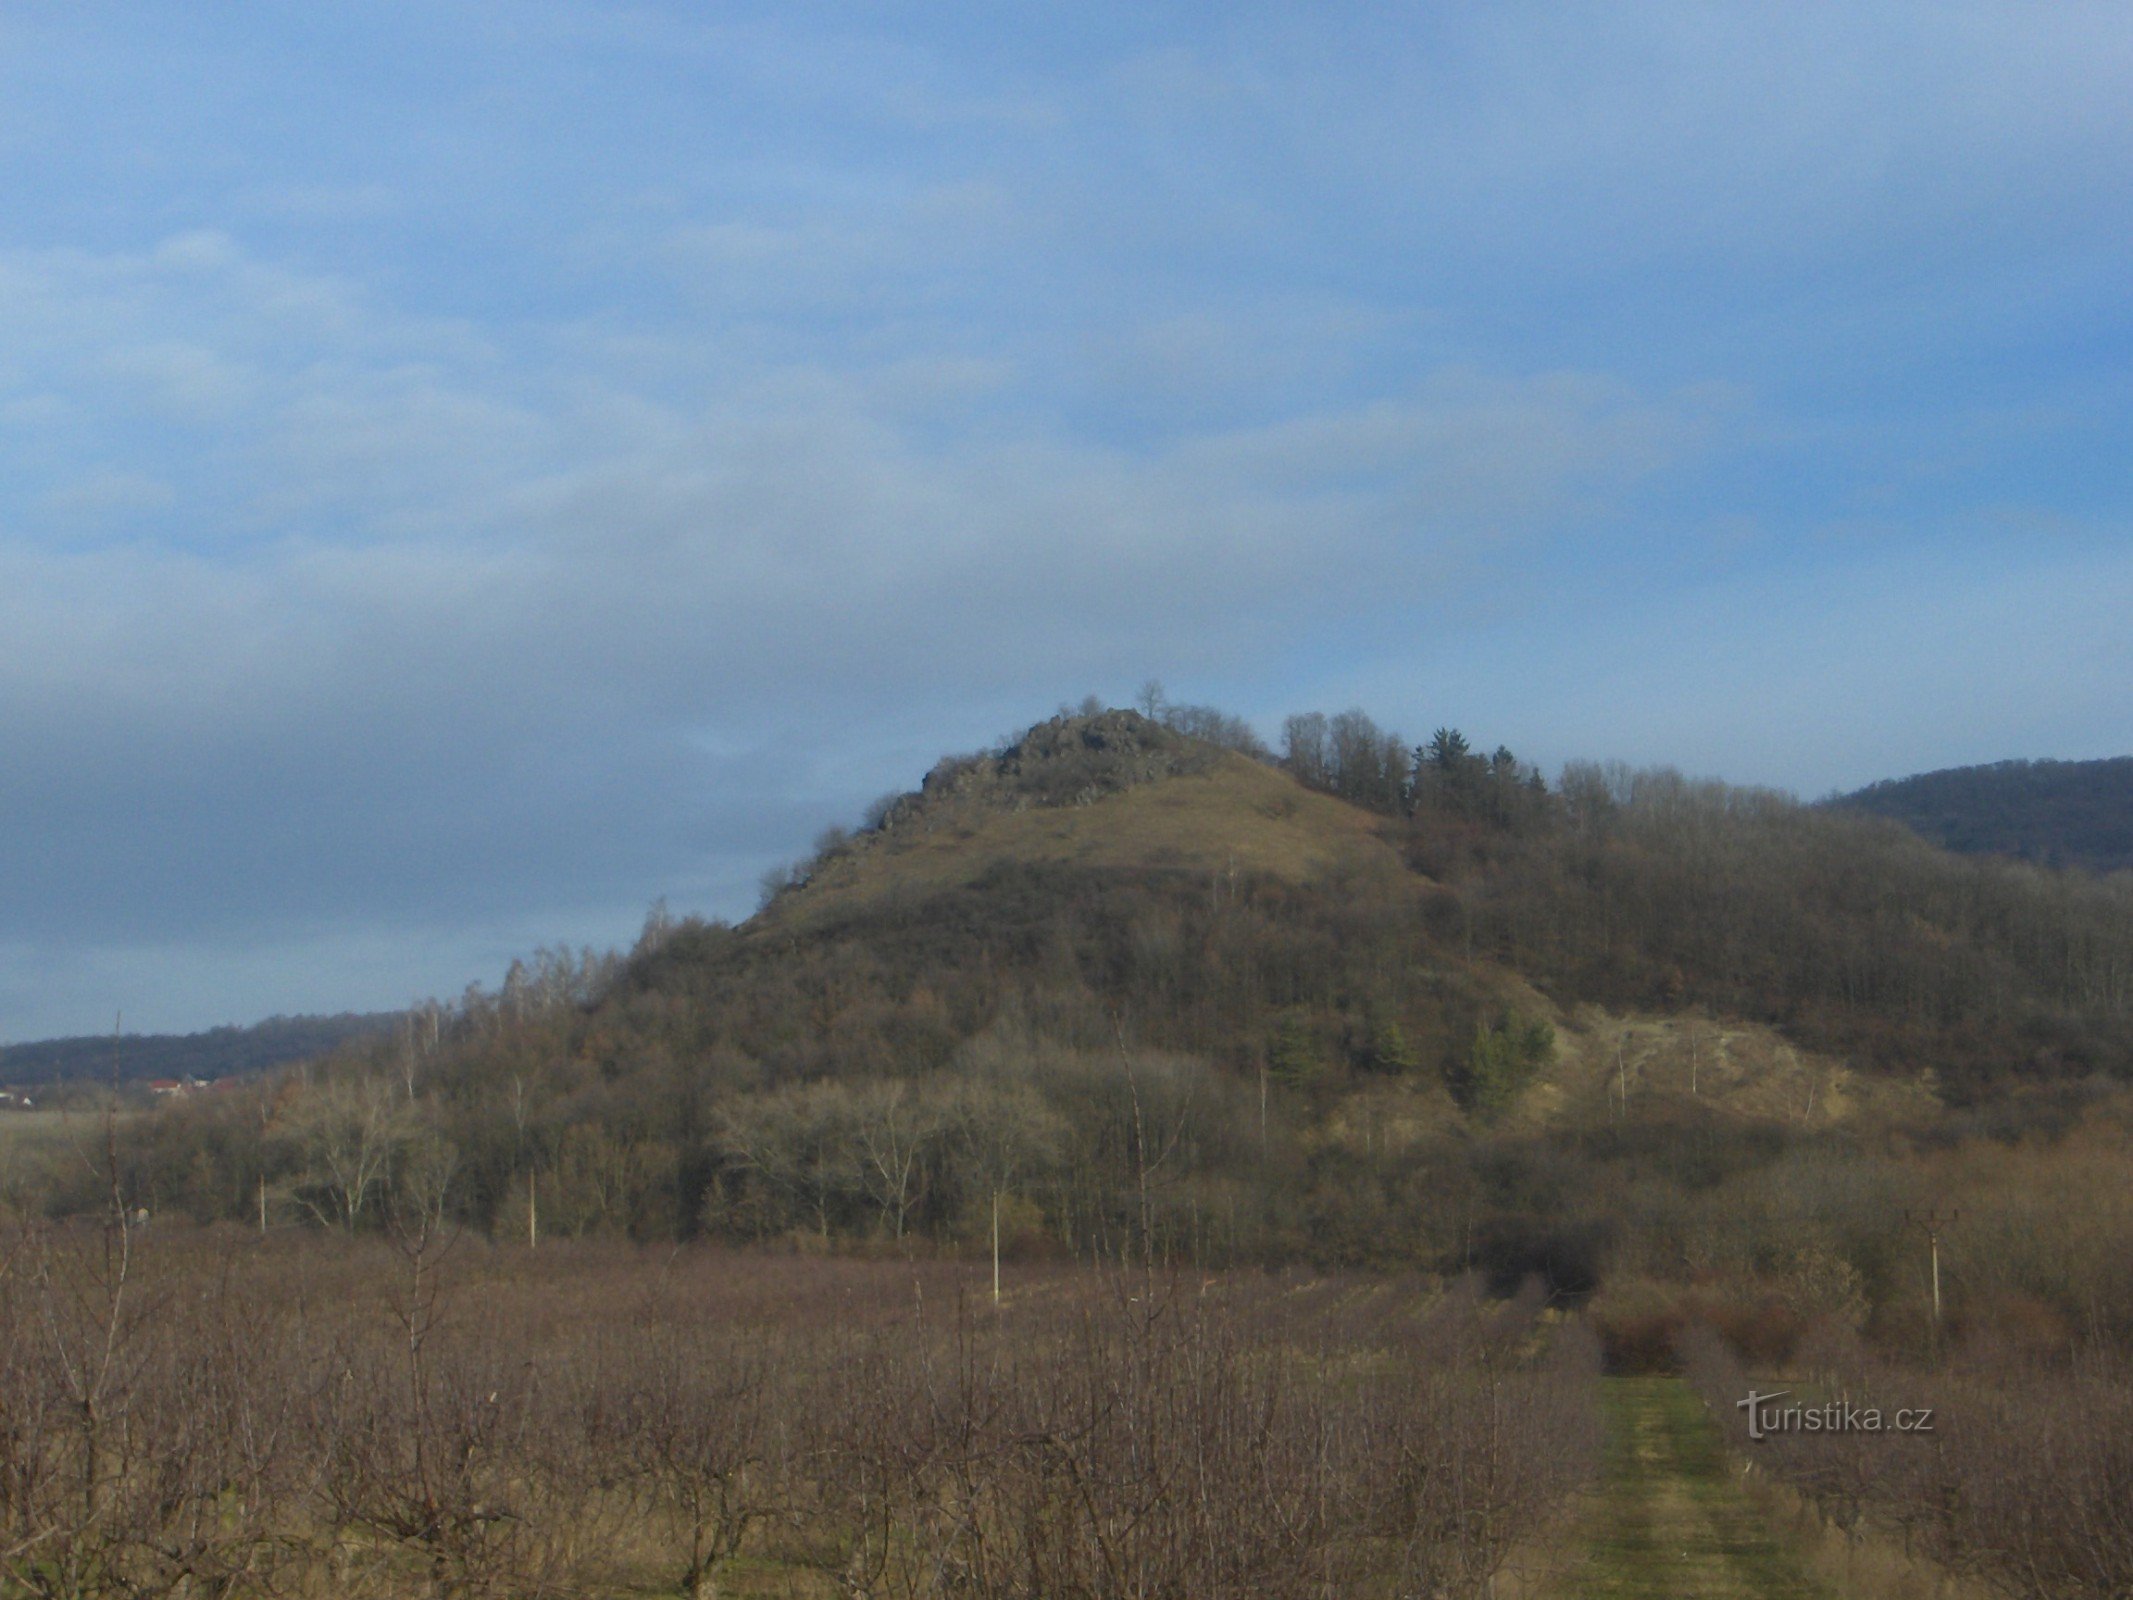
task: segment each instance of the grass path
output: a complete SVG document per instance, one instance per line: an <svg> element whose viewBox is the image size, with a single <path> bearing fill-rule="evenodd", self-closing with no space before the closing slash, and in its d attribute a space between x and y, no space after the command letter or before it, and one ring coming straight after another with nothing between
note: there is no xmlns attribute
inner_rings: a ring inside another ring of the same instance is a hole
<svg viewBox="0 0 2133 1600"><path fill-rule="evenodd" d="M1780 1530L1771 1528L1734 1479L1720 1435L1689 1386L1674 1378L1605 1379L1606 1456L1600 1487L1575 1531L1582 1553L1552 1592L1561 1600L1615 1600L1619 1597L1709 1597L1714 1600L1754 1597L1770 1600L1835 1600L1830 1591L1808 1575Z"/></svg>

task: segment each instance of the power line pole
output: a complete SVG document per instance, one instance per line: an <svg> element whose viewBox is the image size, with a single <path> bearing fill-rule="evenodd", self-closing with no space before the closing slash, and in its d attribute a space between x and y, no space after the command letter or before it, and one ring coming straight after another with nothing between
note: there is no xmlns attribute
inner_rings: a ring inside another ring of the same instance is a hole
<svg viewBox="0 0 2133 1600"><path fill-rule="evenodd" d="M1942 1299L1940 1275L1939 1250L1942 1231L1958 1220L1960 1212L1952 1209L1944 1213L1933 1209L1917 1210L1906 1208L1904 1215L1907 1223L1922 1229L1929 1243L1933 1313L1936 1341L1942 1324Z"/></svg>

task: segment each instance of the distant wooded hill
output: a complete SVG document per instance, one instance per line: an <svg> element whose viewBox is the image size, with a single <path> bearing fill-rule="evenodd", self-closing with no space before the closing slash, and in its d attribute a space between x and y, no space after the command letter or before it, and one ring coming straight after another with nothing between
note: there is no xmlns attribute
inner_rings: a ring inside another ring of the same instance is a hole
<svg viewBox="0 0 2133 1600"><path fill-rule="evenodd" d="M214 1078L244 1074L326 1054L354 1041L390 1028L398 1014L343 1014L328 1016L277 1016L247 1027L226 1026L191 1034L69 1037L0 1046L0 1083L45 1084L116 1077L123 1082L168 1078Z"/></svg>
<svg viewBox="0 0 2133 1600"><path fill-rule="evenodd" d="M2046 865L2106 872L2133 869L2133 756L2094 761L2018 760L1944 770L1877 783L1839 800L1839 805L1899 821L1937 845L1959 852L2013 856Z"/></svg>

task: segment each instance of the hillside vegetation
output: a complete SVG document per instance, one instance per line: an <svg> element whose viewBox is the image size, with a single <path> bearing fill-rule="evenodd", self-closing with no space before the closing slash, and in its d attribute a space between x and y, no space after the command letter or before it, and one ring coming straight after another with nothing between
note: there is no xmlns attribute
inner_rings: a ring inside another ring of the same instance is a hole
<svg viewBox="0 0 2133 1600"><path fill-rule="evenodd" d="M1053 790L1023 786L1020 754L943 764L920 793L886 806L874 826L854 835L830 834L811 861L784 879L808 892L772 898L759 930L769 936L926 900L947 889L967 889L1002 867L1100 869L1202 875L1209 883L1267 879L1293 885L1370 874L1398 876L1401 865L1396 849L1372 816L1329 795L1305 790L1279 770L1235 752L1191 745L1126 712L1085 724L1083 734L1102 743L1028 764L1054 782Z"/></svg>
<svg viewBox="0 0 2133 1600"><path fill-rule="evenodd" d="M127 1189L160 1212L371 1231L411 1192L501 1239L596 1235L1220 1265L1288 1261L1538 1280L1559 1299L1591 1301L1618 1364L1633 1365L1684 1315L1729 1317L1776 1345L1829 1316L1897 1347L1926 1338L1927 1287L1904 1209L1960 1193L1967 1222L1948 1248L1954 1317L2018 1321L2036 1341L2133 1337L2133 1206L2096 1202L2063 1219L2036 1202L2069 1169L2101 1195L2133 1193L2126 1139L2133 903L2124 884L1945 854L1892 824L1663 773L1574 766L1552 787L1505 750L1484 757L1449 729L1415 749L1358 714L1291 719L1278 761L1226 718L1193 711L1062 715L997 750L952 760L767 884L764 910L739 927L656 915L625 960L554 954L294 1079L145 1117L123 1139ZM93 1210L92 1174L16 1203Z"/></svg>

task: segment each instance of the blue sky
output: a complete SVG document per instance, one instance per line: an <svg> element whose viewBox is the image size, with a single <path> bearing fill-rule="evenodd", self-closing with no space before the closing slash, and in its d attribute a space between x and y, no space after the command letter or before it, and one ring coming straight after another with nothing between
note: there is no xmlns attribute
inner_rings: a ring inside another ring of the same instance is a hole
<svg viewBox="0 0 2133 1600"><path fill-rule="evenodd" d="M450 993L538 944L626 941L649 903L743 915L761 869L930 764L1092 693L1123 702L1146 677L1259 720L1359 703L1414 736L1446 721L1543 763L1611 756L1818 794L1882 776L2005 756L2133 752L2133 15L2108 5L1162 7L455 4L126 6L24 0L0 27L0 1039L128 1026L173 1028Z"/></svg>

